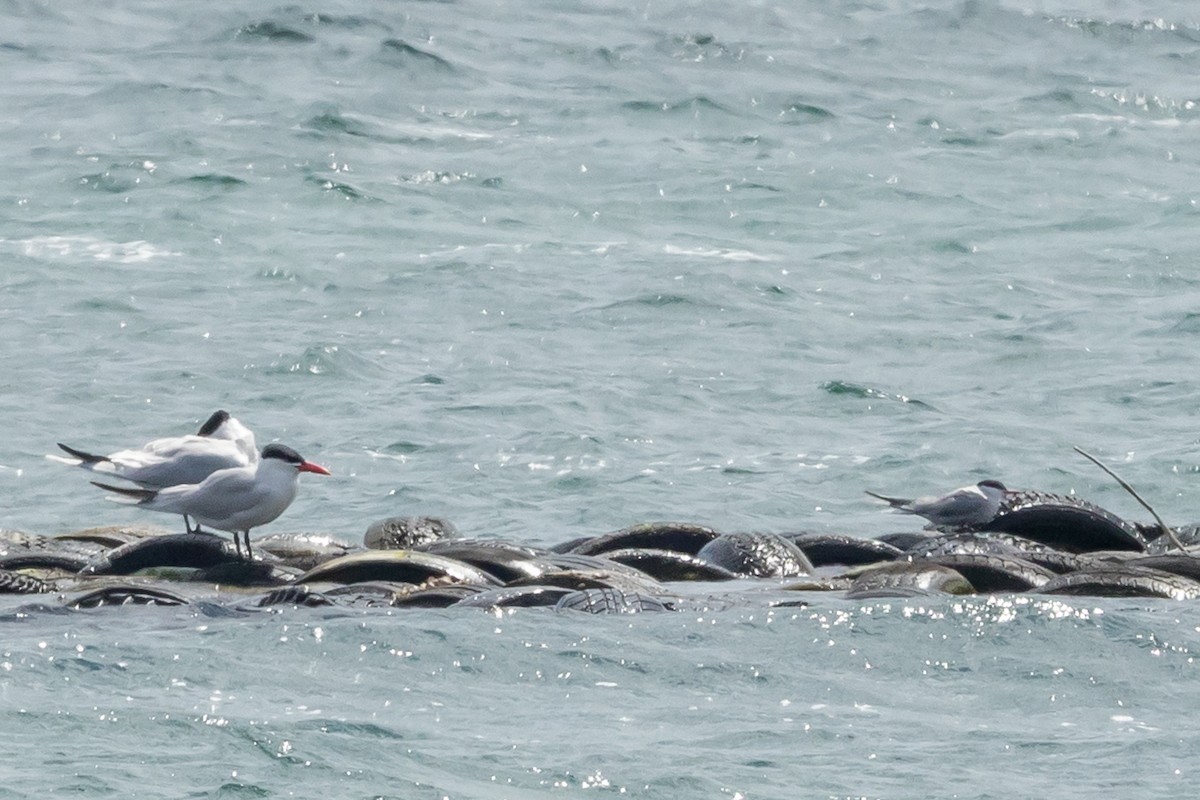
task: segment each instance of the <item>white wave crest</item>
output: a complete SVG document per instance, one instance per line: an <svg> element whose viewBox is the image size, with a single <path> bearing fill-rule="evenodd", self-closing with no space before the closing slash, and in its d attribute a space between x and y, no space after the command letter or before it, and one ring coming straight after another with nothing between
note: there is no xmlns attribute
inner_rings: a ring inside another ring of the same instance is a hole
<svg viewBox="0 0 1200 800"><path fill-rule="evenodd" d="M0 243L11 246L30 258L51 259L91 259L126 264L146 262L158 258L178 256L182 253L159 247L143 240L124 242L111 242L89 236L77 235L69 236L37 236L26 239L8 240L0 239Z"/></svg>

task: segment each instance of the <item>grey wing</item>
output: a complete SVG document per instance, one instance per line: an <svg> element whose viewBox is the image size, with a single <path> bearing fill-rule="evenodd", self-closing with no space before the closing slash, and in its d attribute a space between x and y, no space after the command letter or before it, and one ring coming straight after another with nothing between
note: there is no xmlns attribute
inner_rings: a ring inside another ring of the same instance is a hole
<svg viewBox="0 0 1200 800"><path fill-rule="evenodd" d="M912 502L907 508L913 513L930 518L942 523L952 523L960 521L970 521L976 518L985 502L984 498L973 492L956 492L940 498L927 499L923 498Z"/></svg>
<svg viewBox="0 0 1200 800"><path fill-rule="evenodd" d="M125 451L113 454L110 458L120 476L147 486L166 487L184 484L199 484L215 471L247 465L248 461L233 443L222 441L215 442L197 437L187 437L193 441L184 442L181 438L172 441L171 446L160 446L157 450ZM168 440L160 440L157 445Z"/></svg>
<svg viewBox="0 0 1200 800"><path fill-rule="evenodd" d="M245 465L230 459L228 455L214 454L195 454L163 463L154 468L148 468L141 473L140 478L143 483L152 482L162 486L169 486L181 484L199 484L217 471Z"/></svg>
<svg viewBox="0 0 1200 800"><path fill-rule="evenodd" d="M162 489L148 505L193 516L214 523L252 507L258 500L253 471L245 469L229 469L213 473L200 484L178 485Z"/></svg>
<svg viewBox="0 0 1200 800"><path fill-rule="evenodd" d="M195 457L222 459L235 466L243 465L247 462L237 442L228 440L194 436L186 436L169 439L157 440L146 445L143 450L156 456L168 459Z"/></svg>

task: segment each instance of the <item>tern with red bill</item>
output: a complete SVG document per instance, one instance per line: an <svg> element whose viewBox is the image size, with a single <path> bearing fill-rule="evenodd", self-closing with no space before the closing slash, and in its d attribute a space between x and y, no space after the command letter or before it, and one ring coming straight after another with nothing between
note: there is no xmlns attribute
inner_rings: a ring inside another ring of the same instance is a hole
<svg viewBox="0 0 1200 800"><path fill-rule="evenodd" d="M223 469L212 473L200 483L170 486L162 489L131 489L93 482L96 486L116 494L115 500L149 510L184 515L196 521L196 525L233 533L239 555L241 550L238 534L243 534L248 559L251 555L249 530L271 522L283 513L295 499L301 472L330 475L326 468L306 460L291 448L280 444L271 444L263 449L257 464Z"/></svg>

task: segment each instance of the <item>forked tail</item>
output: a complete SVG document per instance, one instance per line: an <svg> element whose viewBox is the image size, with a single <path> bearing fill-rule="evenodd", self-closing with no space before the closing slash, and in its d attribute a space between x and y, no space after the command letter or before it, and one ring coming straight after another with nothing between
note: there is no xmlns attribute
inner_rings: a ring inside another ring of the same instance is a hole
<svg viewBox="0 0 1200 800"><path fill-rule="evenodd" d="M89 453L73 448L62 443L57 443L59 448L75 458L79 459L83 464L93 464L103 462L108 460L106 457Z"/></svg>
<svg viewBox="0 0 1200 800"><path fill-rule="evenodd" d="M144 503L150 501L158 494L158 490L129 488L113 486L112 485L91 481L93 485L103 489L133 500L139 503Z"/></svg>
<svg viewBox="0 0 1200 800"><path fill-rule="evenodd" d="M868 490L864 490L866 494L886 502L893 507L903 511L908 511L903 507L912 502L910 499L890 497L878 494Z"/></svg>

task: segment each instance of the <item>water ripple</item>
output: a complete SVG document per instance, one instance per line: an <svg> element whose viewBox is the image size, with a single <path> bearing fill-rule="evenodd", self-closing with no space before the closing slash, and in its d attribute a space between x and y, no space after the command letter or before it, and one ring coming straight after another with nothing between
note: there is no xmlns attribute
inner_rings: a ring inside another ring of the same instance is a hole
<svg viewBox="0 0 1200 800"><path fill-rule="evenodd" d="M276 43L295 44L315 42L314 37L302 31L279 22L266 20L260 22L250 23L237 29L233 34L234 38L242 39L261 40Z"/></svg>
<svg viewBox="0 0 1200 800"><path fill-rule="evenodd" d="M824 382L820 388L834 396L844 395L864 399L889 401L904 404L910 404L923 409L936 410L933 406L920 400L900 394L891 393L872 387L839 380Z"/></svg>
<svg viewBox="0 0 1200 800"><path fill-rule="evenodd" d="M448 60L429 51L418 48L402 40L393 38L384 40L381 44L381 51L384 55L387 63L397 66L420 71L432 70L436 72L449 73L454 73L458 72L455 66Z"/></svg>

